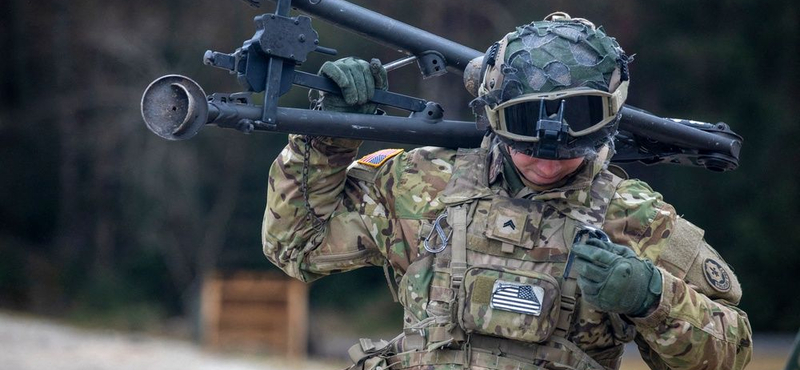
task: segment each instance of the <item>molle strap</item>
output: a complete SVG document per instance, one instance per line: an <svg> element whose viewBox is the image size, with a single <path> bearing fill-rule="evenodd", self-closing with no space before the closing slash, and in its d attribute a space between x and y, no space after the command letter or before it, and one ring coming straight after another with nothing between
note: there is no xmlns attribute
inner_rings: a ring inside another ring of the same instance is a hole
<svg viewBox="0 0 800 370"><path fill-rule="evenodd" d="M433 347L438 348L444 345L454 342L464 342L466 339L466 335L462 329L457 326L450 328L450 326L435 326L427 329L429 347Z"/></svg>
<svg viewBox="0 0 800 370"><path fill-rule="evenodd" d="M578 274L575 268L571 268L572 258L570 257L567 264L567 268L570 268L569 272L563 279L561 286L561 307L553 336L558 337L565 338L569 335L573 317L576 309L577 295L577 278Z"/></svg>
<svg viewBox="0 0 800 370"><path fill-rule="evenodd" d="M546 344L526 343L491 337L472 335L469 348L459 350L441 349L434 351L409 351L396 354L386 359L390 369L427 368L479 368L497 370L505 370L509 369L524 370L560 369L565 370L608 370L572 343L564 339L559 338Z"/></svg>
<svg viewBox="0 0 800 370"><path fill-rule="evenodd" d="M359 342L350 347L348 354L354 364L362 364L364 361L381 353L388 349L391 343L380 339L377 343L368 338L360 338Z"/></svg>
<svg viewBox="0 0 800 370"><path fill-rule="evenodd" d="M450 208L452 220L451 225L453 231L451 251L451 288L456 292L458 292L462 283L467 267L466 255L467 233L467 205L462 205Z"/></svg>
<svg viewBox="0 0 800 370"><path fill-rule="evenodd" d="M571 364L575 369L598 370L607 370L607 368L601 365L573 343L563 338L553 337L552 341L560 345L562 349L568 351L570 354L571 360Z"/></svg>
<svg viewBox="0 0 800 370"><path fill-rule="evenodd" d="M425 348L426 341L423 335L419 331L405 330L402 339L400 340L399 347L404 351L416 351L421 350Z"/></svg>
<svg viewBox="0 0 800 370"><path fill-rule="evenodd" d="M561 284L561 299L560 301L561 307L555 329L553 335L555 337L567 338L570 332L573 317L576 310L578 290L577 281L578 271L572 267L573 257L570 253L565 268L565 273L562 277ZM564 228L564 234L565 240L570 241L574 240L578 227L579 222L571 218L567 218Z"/></svg>

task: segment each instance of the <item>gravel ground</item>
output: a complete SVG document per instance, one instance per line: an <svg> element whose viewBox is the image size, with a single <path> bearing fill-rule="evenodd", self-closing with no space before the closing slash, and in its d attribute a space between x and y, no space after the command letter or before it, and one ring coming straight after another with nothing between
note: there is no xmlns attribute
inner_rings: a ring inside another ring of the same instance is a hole
<svg viewBox="0 0 800 370"><path fill-rule="evenodd" d="M266 358L254 357L236 357L204 351L199 347L188 342L142 335L106 331L85 330L43 320L4 313L0 313L0 370L42 370L46 369L61 370L183 370L187 369L202 370L276 370L292 369L329 370L341 367L336 365L310 362L294 363Z"/></svg>
<svg viewBox="0 0 800 370"><path fill-rule="evenodd" d="M190 369L195 370L331 370L344 368L344 363L303 362L289 362L266 357L228 355L206 351L196 345L185 341L104 330L86 330L37 318L0 312L0 369L5 370L178 370ZM749 369L778 369L783 367L790 350L794 334L778 335L755 335L756 351ZM626 348L626 354L622 369L627 370L647 369L633 346Z"/></svg>

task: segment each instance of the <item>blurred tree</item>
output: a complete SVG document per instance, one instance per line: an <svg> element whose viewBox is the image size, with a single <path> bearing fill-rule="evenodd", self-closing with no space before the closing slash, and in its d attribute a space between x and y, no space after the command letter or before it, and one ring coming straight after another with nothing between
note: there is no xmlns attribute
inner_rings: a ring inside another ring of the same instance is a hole
<svg viewBox="0 0 800 370"><path fill-rule="evenodd" d="M259 236L268 166L285 143L285 135L244 135L231 131L209 129L187 142L165 142L143 129L138 106L142 91L153 78L172 72L194 77L208 92L240 90L229 74L202 66L201 57L206 49L231 52L254 33L252 16L273 9L267 0L261 10L253 10L241 2L173 0L144 4L124 1L9 0L0 3L0 38L7 57L0 59L0 154L0 305L59 314L74 308L121 309L142 302L152 302L168 315L186 313L192 308L198 280L212 269L271 268L261 254ZM795 330L800 324L800 297L782 286L798 279L800 235L793 232L799 215L798 172L792 164L799 158L798 64L798 7L794 2L742 0L686 4L668 0L654 0L645 7L632 0L611 3L562 0L547 2L507 1L360 1L356 3L480 50L517 26L559 10L590 19L616 37L629 54L636 54L629 102L658 114L729 123L746 138L740 170L719 175L691 168L627 166L630 172L650 182L689 219L706 229L706 238L734 265L746 292L742 307L749 311L755 330ZM414 66L390 73L390 89L440 102L449 118L471 119L460 76L451 74L423 81ZM319 20L313 20L323 45L339 49L340 56L377 57L387 63L403 56L395 50L356 38ZM362 283L366 290L383 289L381 271L320 283L312 291L318 304L338 305L341 292L332 285ZM306 91L297 88L281 99L283 106L307 107ZM329 57L313 54L302 70L314 71ZM362 151L390 145L367 143Z"/></svg>

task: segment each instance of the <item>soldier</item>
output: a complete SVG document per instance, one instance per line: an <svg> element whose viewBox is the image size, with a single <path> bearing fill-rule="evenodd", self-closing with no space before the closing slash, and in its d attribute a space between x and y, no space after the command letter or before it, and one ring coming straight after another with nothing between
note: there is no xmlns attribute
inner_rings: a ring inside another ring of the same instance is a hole
<svg viewBox="0 0 800 370"><path fill-rule="evenodd" d="M404 308L404 332L389 342L363 340L349 352L358 367L404 369L472 368L481 369L618 369L625 343L635 340L645 361L654 369L741 369L750 361L751 331L746 314L737 308L742 292L733 271L703 239L703 231L680 217L658 192L609 163L621 107L628 91L628 58L614 39L588 21L556 12L543 21L519 27L490 48L485 57L478 97L471 104L487 133L481 148L456 150L428 147L408 151L387 148L355 160L360 140L293 135L271 168L262 238L265 256L291 276L307 282L335 272L342 272L365 266L381 266L395 270L390 286ZM373 88L387 88L386 72L358 59L348 58L323 65L320 72L342 86L342 96L327 94L321 103L324 110L375 114L376 106L368 102Z"/></svg>

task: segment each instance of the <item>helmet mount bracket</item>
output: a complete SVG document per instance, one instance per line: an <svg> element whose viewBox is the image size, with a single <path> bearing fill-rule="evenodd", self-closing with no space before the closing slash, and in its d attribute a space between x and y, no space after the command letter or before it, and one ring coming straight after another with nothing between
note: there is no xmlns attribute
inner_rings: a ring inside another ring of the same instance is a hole
<svg viewBox="0 0 800 370"><path fill-rule="evenodd" d="M539 139L539 144L536 148L535 152L530 155L540 158L558 159L558 146L569 138L569 126L563 122L563 117L565 106L565 101L561 100L558 111L555 115L554 119L547 114L545 107L545 100L541 98L540 103L539 118L536 124L535 131Z"/></svg>

